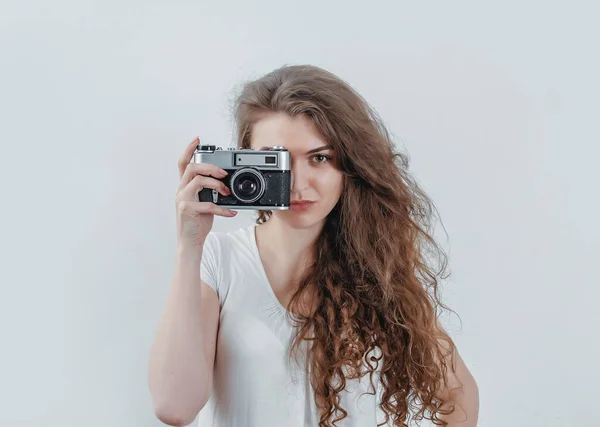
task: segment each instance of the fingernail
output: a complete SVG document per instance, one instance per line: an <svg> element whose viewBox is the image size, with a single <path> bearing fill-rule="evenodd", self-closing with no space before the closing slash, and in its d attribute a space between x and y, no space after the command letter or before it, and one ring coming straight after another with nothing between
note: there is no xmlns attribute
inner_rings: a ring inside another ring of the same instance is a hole
<svg viewBox="0 0 600 427"><path fill-rule="evenodd" d="M232 216L234 216L238 214L238 212L236 211L230 210L232 211L230 211Z"/></svg>
<svg viewBox="0 0 600 427"><path fill-rule="evenodd" d="M226 170L225 172L225 170L220 168L220 172L223 174L227 175L228 174Z"/></svg>

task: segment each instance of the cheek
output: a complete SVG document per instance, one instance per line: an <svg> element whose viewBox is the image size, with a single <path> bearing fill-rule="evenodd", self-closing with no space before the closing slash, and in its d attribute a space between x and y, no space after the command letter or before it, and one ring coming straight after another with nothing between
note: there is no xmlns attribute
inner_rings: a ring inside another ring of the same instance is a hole
<svg viewBox="0 0 600 427"><path fill-rule="evenodd" d="M320 177L319 182L319 186L321 197L334 199L338 200L337 199L341 193L343 185L343 178L339 172L333 173L324 174L324 175Z"/></svg>

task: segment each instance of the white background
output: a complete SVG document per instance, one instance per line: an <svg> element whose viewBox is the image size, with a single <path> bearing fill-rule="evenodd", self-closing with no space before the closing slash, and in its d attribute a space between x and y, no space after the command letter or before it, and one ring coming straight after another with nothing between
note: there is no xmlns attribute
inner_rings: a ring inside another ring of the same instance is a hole
<svg viewBox="0 0 600 427"><path fill-rule="evenodd" d="M174 194L178 184L176 161L187 143L197 135L205 142L223 146L232 144L231 102L240 84L282 65L309 63L329 69L353 85L380 113L396 142L410 154L412 172L437 204L448 237L438 225L440 242L449 254L452 277L444 286L443 300L458 314L443 319L478 383L481 397L480 427L592 426L596 425L600 358L597 257L600 240L598 184L600 77L598 7L593 1L412 2L390 1L289 2L107 1L46 1L2 1L0 13L0 182L2 198L0 292L0 425L36 427L161 426L154 416L146 381L147 357L173 272L175 236ZM215 230L229 230L252 222L253 214L243 213L234 219L216 218Z"/></svg>

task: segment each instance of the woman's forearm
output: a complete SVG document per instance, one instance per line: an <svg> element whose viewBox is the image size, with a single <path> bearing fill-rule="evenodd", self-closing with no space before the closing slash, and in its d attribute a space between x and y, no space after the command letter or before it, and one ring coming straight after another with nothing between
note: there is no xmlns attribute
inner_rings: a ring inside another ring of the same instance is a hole
<svg viewBox="0 0 600 427"><path fill-rule="evenodd" d="M165 309L150 354L148 373L149 386L157 416L164 422L170 425L181 425L191 422L208 397L210 376L206 366L202 363L204 350L203 345L203 321L201 309L200 262L203 250L185 250L178 248L174 277L169 292Z"/></svg>

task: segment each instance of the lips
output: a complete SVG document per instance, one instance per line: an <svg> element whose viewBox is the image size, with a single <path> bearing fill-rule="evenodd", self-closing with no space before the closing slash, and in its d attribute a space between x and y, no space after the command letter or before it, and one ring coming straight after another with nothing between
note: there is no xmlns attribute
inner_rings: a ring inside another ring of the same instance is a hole
<svg viewBox="0 0 600 427"><path fill-rule="evenodd" d="M296 211L304 211L314 204L314 202L310 201L293 201L295 202L291 202L290 207L291 210Z"/></svg>

